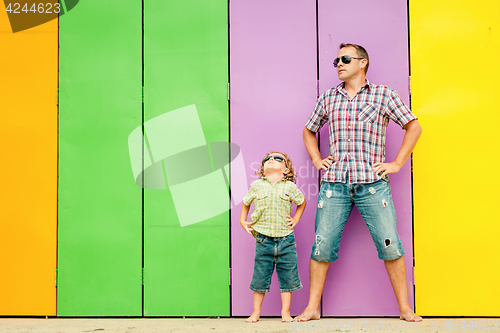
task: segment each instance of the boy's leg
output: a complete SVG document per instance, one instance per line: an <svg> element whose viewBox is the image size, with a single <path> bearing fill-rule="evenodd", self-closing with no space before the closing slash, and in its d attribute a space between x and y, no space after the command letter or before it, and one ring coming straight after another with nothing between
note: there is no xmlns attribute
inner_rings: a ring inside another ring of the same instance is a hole
<svg viewBox="0 0 500 333"><path fill-rule="evenodd" d="M264 235L258 233L256 236L254 272L250 286L250 289L254 291L253 304L253 312L251 316L245 320L248 322L256 322L260 319L261 307L266 292L268 292L270 287L272 274L274 269L274 242Z"/></svg>
<svg viewBox="0 0 500 333"><path fill-rule="evenodd" d="M310 291L308 304L305 310L298 316L295 319L299 321L306 321L320 318L319 308L323 290L330 263L334 261L338 258L338 254L339 246L344 227L353 207L350 195L350 186L345 183L330 183L326 182L322 183L319 195L315 223L315 242L312 249L310 264Z"/></svg>
<svg viewBox="0 0 500 333"><path fill-rule="evenodd" d="M253 312L251 316L246 319L246 322L255 322L259 321L261 310L262 303L265 295L265 293L262 293L254 292L253 301Z"/></svg>
<svg viewBox="0 0 500 333"><path fill-rule="evenodd" d="M291 322L292 318L290 314L291 294L293 293L289 292L281 292L282 310L281 309L282 322Z"/></svg>
<svg viewBox="0 0 500 333"><path fill-rule="evenodd" d="M409 306L407 295L405 270L403 257L404 253L396 227L396 214L392 199L390 187L387 180L381 180L377 182L369 184L358 184L355 193L354 200L358 209L370 231L373 240L378 251L379 259L384 260L398 304L400 312L400 318L409 321L422 321L421 317L417 316Z"/></svg>
<svg viewBox="0 0 500 333"><path fill-rule="evenodd" d="M280 239L278 251L279 255L276 260L276 269L279 281L282 301L282 309L281 313L283 322L290 322L292 319L290 313L291 293L302 288L299 275L297 261L297 257L295 237L293 232L288 235Z"/></svg>

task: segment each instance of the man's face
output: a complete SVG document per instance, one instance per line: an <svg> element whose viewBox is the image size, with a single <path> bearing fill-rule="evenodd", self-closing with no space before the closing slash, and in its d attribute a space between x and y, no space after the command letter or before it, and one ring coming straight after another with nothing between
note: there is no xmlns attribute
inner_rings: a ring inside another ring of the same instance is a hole
<svg viewBox="0 0 500 333"><path fill-rule="evenodd" d="M364 73L364 67L366 64L366 59L353 59L356 58L360 58L355 48L348 46L350 47L345 47L339 50L337 57L341 59L343 55L347 55L351 57L351 62L348 64L344 64L341 60L338 64L337 68L337 73L340 80L345 81L356 76Z"/></svg>

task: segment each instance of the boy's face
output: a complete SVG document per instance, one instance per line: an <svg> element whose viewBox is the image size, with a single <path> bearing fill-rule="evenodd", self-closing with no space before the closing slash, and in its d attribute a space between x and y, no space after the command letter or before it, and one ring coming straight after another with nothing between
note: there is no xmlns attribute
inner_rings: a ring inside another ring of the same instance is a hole
<svg viewBox="0 0 500 333"><path fill-rule="evenodd" d="M273 158L268 159L264 164L264 174L266 174L269 172L278 172L284 175L288 172L288 170L286 166L286 160L284 156L282 154L278 153L271 153L268 157L272 156ZM274 157L275 156L281 157L284 160L280 162L275 160Z"/></svg>

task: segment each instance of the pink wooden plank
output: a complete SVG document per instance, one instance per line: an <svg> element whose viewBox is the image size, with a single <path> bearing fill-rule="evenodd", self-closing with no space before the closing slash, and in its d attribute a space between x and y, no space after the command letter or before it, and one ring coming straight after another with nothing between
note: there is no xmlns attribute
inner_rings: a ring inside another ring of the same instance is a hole
<svg viewBox="0 0 500 333"><path fill-rule="evenodd" d="M406 1L381 0L377 1L366 0L338 1L319 0L320 84L320 93L340 83L332 63L338 51L338 47L341 42L360 44L366 48L370 57L370 64L367 77L372 83L383 84L397 90L404 101L409 105L408 86L408 42ZM395 316L399 314L395 297L383 262L378 259L376 250L367 228L359 214L355 208L346 226L340 246L340 259L331 265L323 296L323 316ZM410 160L398 173L391 175L391 186L398 219L398 230L406 253L405 255L410 307L413 307L412 238L412 216ZM392 162L400 146L405 132L392 122L387 130L386 160ZM328 153L327 125L321 130L321 150Z"/></svg>
<svg viewBox="0 0 500 333"><path fill-rule="evenodd" d="M292 315L298 315L306 305L309 285L308 267L311 248L314 237L314 219L318 188L317 173L311 163L302 141L302 132L305 122L314 106L317 94L316 89L316 0L297 1L231 0L230 5L231 141L240 146L246 165L249 184L256 179L254 173L265 153L271 150L283 151L290 155L299 175L297 184L307 197L308 205L300 223L295 229L298 250L299 272L304 287L292 295ZM239 222L241 204L232 210L232 316L242 316L251 315L253 293L249 288L253 271L254 239L243 231ZM275 275L271 285L271 292L265 297L261 315L280 316L281 304L278 281Z"/></svg>

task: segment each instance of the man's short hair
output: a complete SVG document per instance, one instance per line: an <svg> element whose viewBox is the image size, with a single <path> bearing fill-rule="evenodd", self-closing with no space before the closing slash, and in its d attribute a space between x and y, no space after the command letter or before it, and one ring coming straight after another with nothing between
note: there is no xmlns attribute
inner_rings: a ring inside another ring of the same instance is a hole
<svg viewBox="0 0 500 333"><path fill-rule="evenodd" d="M364 47L361 46L356 44L345 43L341 43L339 47L339 49L341 49L345 47L351 47L355 48L357 53L359 56L360 57L367 60L367 63L364 69L366 75L369 65L369 57L367 52Z"/></svg>

